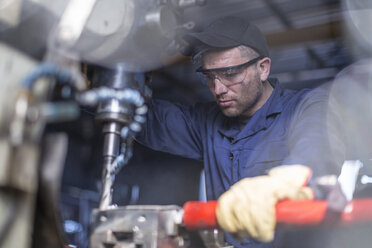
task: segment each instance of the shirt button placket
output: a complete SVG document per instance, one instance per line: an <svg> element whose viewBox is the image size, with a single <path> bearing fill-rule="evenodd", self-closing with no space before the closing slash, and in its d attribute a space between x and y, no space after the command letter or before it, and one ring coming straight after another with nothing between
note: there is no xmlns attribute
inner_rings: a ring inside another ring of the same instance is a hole
<svg viewBox="0 0 372 248"><path fill-rule="evenodd" d="M234 182L235 182L237 175L237 168L235 163L234 160L235 157L233 152L230 152L229 157L230 161L231 159L232 165L232 178Z"/></svg>
<svg viewBox="0 0 372 248"><path fill-rule="evenodd" d="M234 158L234 154L231 152L230 151L229 157L232 162Z"/></svg>

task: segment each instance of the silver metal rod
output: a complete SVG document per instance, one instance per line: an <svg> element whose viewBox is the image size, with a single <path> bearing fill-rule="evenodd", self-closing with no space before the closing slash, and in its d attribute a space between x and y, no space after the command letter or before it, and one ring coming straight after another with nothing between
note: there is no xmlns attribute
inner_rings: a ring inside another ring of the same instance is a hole
<svg viewBox="0 0 372 248"><path fill-rule="evenodd" d="M103 129L104 137L104 141L103 156L104 160L102 180L102 188L99 209L102 210L109 208L112 203L112 197L113 187L115 175L112 171L111 167L115 159L119 152L120 146L120 131L121 125L115 122L111 122L104 125Z"/></svg>

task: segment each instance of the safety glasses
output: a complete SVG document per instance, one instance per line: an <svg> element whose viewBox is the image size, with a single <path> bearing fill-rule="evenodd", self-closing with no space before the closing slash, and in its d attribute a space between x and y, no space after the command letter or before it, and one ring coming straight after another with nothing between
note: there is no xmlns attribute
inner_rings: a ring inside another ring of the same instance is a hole
<svg viewBox="0 0 372 248"><path fill-rule="evenodd" d="M228 67L209 69L205 69L201 67L196 70L196 71L201 78L203 82L207 84L210 88L215 86L215 79L217 79L223 84L227 87L237 84L241 83L245 78L246 74L246 68L254 64L261 59L265 57L260 56L249 61L242 64Z"/></svg>

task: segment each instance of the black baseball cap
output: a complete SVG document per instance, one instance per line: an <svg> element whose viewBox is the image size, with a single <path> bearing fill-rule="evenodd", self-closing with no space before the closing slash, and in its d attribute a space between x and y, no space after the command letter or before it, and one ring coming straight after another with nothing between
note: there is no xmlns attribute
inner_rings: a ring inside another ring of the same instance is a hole
<svg viewBox="0 0 372 248"><path fill-rule="evenodd" d="M188 44L184 51L184 55L189 56L194 56L199 53L214 48L226 48L235 47L241 45L245 45L253 48L260 56L269 57L269 54L266 39L259 29L248 21L243 18L232 16L224 16L213 21L209 24L200 32L189 33L184 35L183 38Z"/></svg>

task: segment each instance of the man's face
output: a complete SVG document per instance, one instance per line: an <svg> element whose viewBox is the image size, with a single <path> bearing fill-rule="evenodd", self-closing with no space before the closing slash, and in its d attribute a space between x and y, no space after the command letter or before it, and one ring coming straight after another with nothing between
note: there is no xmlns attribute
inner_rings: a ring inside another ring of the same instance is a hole
<svg viewBox="0 0 372 248"><path fill-rule="evenodd" d="M260 61L241 69L240 72L239 82L237 81L231 84L225 79L220 79L218 75L214 77L211 76L208 85L210 90L221 109L224 114L229 117L234 117L242 115L245 116L250 116L261 107L264 103L262 103L265 89L262 82L262 77L259 69L258 68ZM243 64L255 58L253 57L241 56L241 51L237 48L234 48L226 50L211 52L204 55L203 60L203 69L214 69L228 67Z"/></svg>

